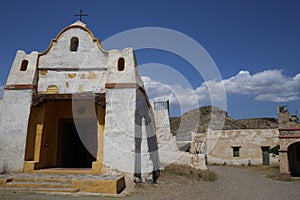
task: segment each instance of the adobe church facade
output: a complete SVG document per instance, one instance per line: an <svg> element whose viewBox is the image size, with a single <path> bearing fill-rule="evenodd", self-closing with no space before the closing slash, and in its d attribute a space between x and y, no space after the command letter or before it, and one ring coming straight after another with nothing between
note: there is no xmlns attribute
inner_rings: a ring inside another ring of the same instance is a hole
<svg viewBox="0 0 300 200"><path fill-rule="evenodd" d="M47 50L43 53L33 52L29 54L19 50L12 65L5 87L0 113L0 166L2 171L13 172L32 172L39 169L56 168L87 168L93 173L101 173L105 167L122 171L129 172L138 176L143 173L157 172L159 168L159 159L154 116L138 70L133 49L129 48L118 50L105 51L89 29L81 21L77 22L63 29L51 43Z"/></svg>

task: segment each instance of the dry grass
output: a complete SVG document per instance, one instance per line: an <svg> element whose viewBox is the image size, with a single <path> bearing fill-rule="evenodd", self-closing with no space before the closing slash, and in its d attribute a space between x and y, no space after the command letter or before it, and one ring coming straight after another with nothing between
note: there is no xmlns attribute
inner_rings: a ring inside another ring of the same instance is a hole
<svg viewBox="0 0 300 200"><path fill-rule="evenodd" d="M169 175L173 175L182 176L199 180L203 180L212 182L216 180L217 180L217 176L214 172L207 170L193 169L191 166L185 165L172 164L165 167L164 171L161 172L164 174Z"/></svg>
<svg viewBox="0 0 300 200"><path fill-rule="evenodd" d="M254 172L266 175L266 177L276 180L280 180L279 173L279 166L277 165L253 165L249 166L242 167L245 168L253 172Z"/></svg>

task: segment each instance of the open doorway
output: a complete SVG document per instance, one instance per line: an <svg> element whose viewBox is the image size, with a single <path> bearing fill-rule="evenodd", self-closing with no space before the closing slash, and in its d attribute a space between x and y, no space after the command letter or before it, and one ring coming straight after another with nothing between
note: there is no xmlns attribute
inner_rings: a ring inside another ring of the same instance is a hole
<svg viewBox="0 0 300 200"><path fill-rule="evenodd" d="M96 144L88 143L84 140L85 136L90 141L97 142L97 124L96 120L92 119L81 119L76 121L77 125L76 127L73 119L59 119L58 133L57 156L57 167L66 168L92 168L92 162L96 161L95 154L97 152L91 152L95 145ZM82 131L84 126L86 128L82 134ZM91 148L91 144L93 147Z"/></svg>
<svg viewBox="0 0 300 200"><path fill-rule="evenodd" d="M292 177L293 176L300 176L300 142L297 142L292 144L288 147L288 151L289 169Z"/></svg>
<svg viewBox="0 0 300 200"><path fill-rule="evenodd" d="M24 171L29 172L36 170L55 168L73 168L92 169L93 172L101 174L102 166L101 162L103 158L103 136L105 113L105 108L97 104L92 100L80 100L75 103L70 100L50 100L42 103L37 106L32 106L28 131L24 167Z"/></svg>

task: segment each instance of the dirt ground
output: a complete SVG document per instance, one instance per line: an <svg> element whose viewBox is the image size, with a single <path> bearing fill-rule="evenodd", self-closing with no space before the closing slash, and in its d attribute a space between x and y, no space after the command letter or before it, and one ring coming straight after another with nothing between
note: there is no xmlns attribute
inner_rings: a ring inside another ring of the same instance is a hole
<svg viewBox="0 0 300 200"><path fill-rule="evenodd" d="M236 200L250 200L254 199L258 200L279 199L289 200L290 199L299 199L300 195L300 182L298 181L286 182L273 180L265 177L265 175L254 172L254 171L241 168L218 166L211 166L210 169L216 173L218 177L218 180L214 182L210 182L181 176L163 173L159 179L158 184L152 185L146 185L136 186L134 192L126 195L111 196L95 195L70 194L66 195L41 194L19 193L8 192L4 191L0 192L0 199L10 200L13 199L31 200L35 199L42 200L58 200L62 199L67 200L75 199L94 200L102 199L107 200L115 199L134 200L146 199L153 200L167 200L186 199L191 200L195 199L200 200Z"/></svg>

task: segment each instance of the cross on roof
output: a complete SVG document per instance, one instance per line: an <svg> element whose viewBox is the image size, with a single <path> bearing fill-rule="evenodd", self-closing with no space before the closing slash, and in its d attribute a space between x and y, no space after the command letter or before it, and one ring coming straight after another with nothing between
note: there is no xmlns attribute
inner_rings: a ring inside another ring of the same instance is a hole
<svg viewBox="0 0 300 200"><path fill-rule="evenodd" d="M82 21L82 16L89 16L86 14L82 14L82 10L80 10L80 14L76 14L73 16L79 16L80 17L79 20Z"/></svg>

